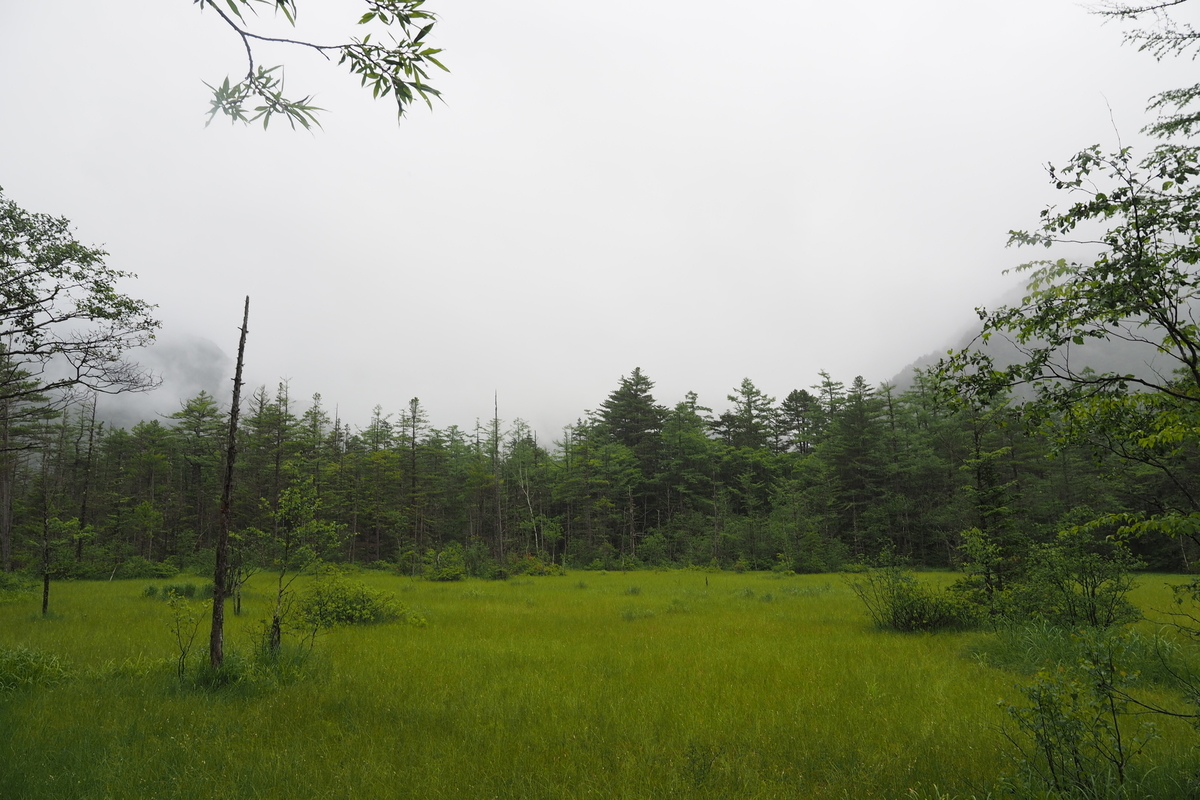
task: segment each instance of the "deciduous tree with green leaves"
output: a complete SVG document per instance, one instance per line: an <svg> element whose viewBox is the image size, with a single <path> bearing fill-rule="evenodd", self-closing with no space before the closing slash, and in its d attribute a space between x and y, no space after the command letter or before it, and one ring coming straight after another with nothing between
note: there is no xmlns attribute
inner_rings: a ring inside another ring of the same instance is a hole
<svg viewBox="0 0 1200 800"><path fill-rule="evenodd" d="M104 393L154 388L155 377L126 359L129 350L150 344L160 323L152 317L154 306L123 293L119 285L134 275L107 267L105 251L79 243L66 219L27 211L5 197L0 188L0 345L13 378L0 384L0 399L11 402L37 395L44 395L83 387Z"/></svg>
<svg viewBox="0 0 1200 800"><path fill-rule="evenodd" d="M281 493L278 503L269 513L275 526L268 532L247 532L260 543L262 560L268 563L277 574L275 599L265 641L268 652L277 653L281 645L283 631L292 602L291 585L299 575L311 569L335 551L342 537L343 529L335 523L319 518L320 505L311 481L303 481L290 486Z"/></svg>
<svg viewBox="0 0 1200 800"><path fill-rule="evenodd" d="M945 363L958 377L958 385L980 396L1018 385L1033 386L1036 402L1026 405L1030 414L1059 421L1063 441L1091 441L1096 447L1160 473L1174 487L1157 508L1140 509L1129 519L1136 530L1156 529L1196 537L1200 532L1200 487L1195 480L1195 458L1200 439L1200 330L1195 319L1200 307L1200 192L1194 182L1200 173L1200 152L1194 146L1160 145L1139 163L1127 147L1106 156L1097 146L1085 150L1051 174L1056 187L1080 198L1065 211L1047 208L1037 231L1012 233L1013 244L1051 248L1083 243L1096 249L1091 262L1064 258L1031 261L1019 268L1031 274L1026 294L1020 303L990 312L981 310L982 340L1006 338L1020 355L1016 364L999 368L986 350L970 349L956 353ZM1142 346L1147 367L1139 372L1096 372L1080 363L1080 353L1091 342L1113 339Z"/></svg>
<svg viewBox="0 0 1200 800"><path fill-rule="evenodd" d="M0 433L0 533L6 571L11 569L9 529L11 450L28 448L31 443L17 435L23 419L40 419L46 405L63 405L77 388L110 393L154 388L156 378L127 359L128 351L151 343L159 323L153 318L153 306L121 292L120 284L133 276L105 265L105 251L79 243L66 219L28 212L6 198L0 188Z"/></svg>
<svg viewBox="0 0 1200 800"><path fill-rule="evenodd" d="M1165 490L1124 516L1126 534L1155 530L1200 541L1200 483L1195 476L1200 443L1200 173L1200 148L1190 141L1200 117L1190 106L1200 97L1200 84L1155 95L1149 106L1161 116L1145 130L1163 141L1139 159L1128 146L1106 153L1097 145L1082 150L1061 167L1049 167L1052 185L1072 198L1070 206L1043 209L1037 229L1011 232L1009 244L1068 252L1064 256L1033 260L1017 268L1029 275L1026 294L1019 303L979 313L983 326L979 341L1007 340L1018 356L1012 366L998 366L986 348L973 347L954 354L944 363L960 388L983 398L1009 387L1032 386L1034 401L1025 407L1036 418L1055 421L1060 443L1085 443L1125 464L1158 476ZM1187 0L1147 4L1110 3L1096 12L1119 21L1151 19L1150 27L1131 29L1126 39L1158 58L1200 50L1200 33L1167 13ZM1098 372L1088 367L1085 354L1098 341L1117 341L1142 352L1142 368Z"/></svg>

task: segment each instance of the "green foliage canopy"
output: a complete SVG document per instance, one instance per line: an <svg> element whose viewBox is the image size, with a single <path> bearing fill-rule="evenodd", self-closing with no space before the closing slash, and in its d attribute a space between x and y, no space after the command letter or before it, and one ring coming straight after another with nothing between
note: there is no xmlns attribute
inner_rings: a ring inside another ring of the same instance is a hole
<svg viewBox="0 0 1200 800"><path fill-rule="evenodd" d="M66 219L27 211L5 197L0 188L0 340L3 350L3 370L0 379L0 400L9 403L80 386L96 391L144 390L157 384L153 376L124 359L128 350L150 344L159 323L152 317L153 306L121 292L119 284L133 275L106 266L105 251L79 243Z"/></svg>
<svg viewBox="0 0 1200 800"><path fill-rule="evenodd" d="M427 45L426 40L435 25L435 16L422 8L425 0L364 0L366 9L356 24L375 28L361 37L352 37L346 42L328 45L305 41L261 35L249 29L246 18L247 12L254 13L257 5L269 5L294 26L298 11L296 0L194 0L202 9L211 9L232 29L242 42L246 53L247 70L242 80L232 83L228 77L218 86L208 85L213 92L208 122L220 112L232 121L248 123L261 119L265 128L274 115L281 115L293 127L309 128L318 123L317 114L322 110L313 104L311 96L285 96L281 66L265 67L255 61L254 46L265 43L284 44L316 51L328 59L336 58L359 78L362 86L369 87L374 98L391 95L397 104L397 114L402 117L418 98L431 106L433 97L440 97L440 92L427 82L431 67L446 70L437 57L441 50Z"/></svg>
<svg viewBox="0 0 1200 800"><path fill-rule="evenodd" d="M1163 476L1175 488L1164 503L1124 515L1125 533L1157 530L1196 537L1200 529L1200 500L1190 464L1200 440L1200 329L1195 318L1200 306L1200 193L1200 151L1192 145L1162 144L1138 162L1128 147L1106 155L1096 145L1080 152L1062 168L1050 168L1053 186L1074 196L1068 209L1046 208L1035 231L1012 231L1010 244L1051 248L1088 248L1096 254L1089 261L1064 258L1033 260L1017 268L1030 274L1026 294L1019 303L992 311L978 310L983 326L977 344L1003 338L1019 353L1016 363L1000 367L986 348L973 347L951 354L942 366L958 391L986 404L1018 385L1032 387L1035 400L1024 408L1035 420L1056 422L1063 442L1083 442ZM1097 340L1118 340L1143 350L1145 368L1137 372L1094 371L1081 363L1081 351Z"/></svg>

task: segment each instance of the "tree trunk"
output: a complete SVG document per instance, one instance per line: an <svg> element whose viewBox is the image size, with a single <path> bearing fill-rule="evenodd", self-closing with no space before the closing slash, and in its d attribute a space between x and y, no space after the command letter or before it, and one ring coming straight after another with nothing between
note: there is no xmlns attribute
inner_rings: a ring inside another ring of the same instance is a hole
<svg viewBox="0 0 1200 800"><path fill-rule="evenodd" d="M230 528L234 464L236 459L237 445L236 439L245 346L248 327L249 297L245 299L243 323L241 327L230 412L230 423L221 504L214 576L212 623L210 635L210 666L217 670L223 665L224 655L223 643L224 605L228 575L228 547Z"/></svg>
<svg viewBox="0 0 1200 800"><path fill-rule="evenodd" d="M41 616L48 616L51 572L50 528L49 517L49 494L46 465L49 457L46 453L43 457L43 485L41 558L42 576L42 601Z"/></svg>
<svg viewBox="0 0 1200 800"><path fill-rule="evenodd" d="M83 535L86 525L93 459L95 438L97 397L93 392L89 424L88 447L86 456L81 494L79 521L79 535L76 542L75 562L82 562L84 536Z"/></svg>
<svg viewBox="0 0 1200 800"><path fill-rule="evenodd" d="M14 467L14 456L9 452L10 434L9 400L5 397L0 403L0 559L2 559L4 573L12 572L12 486Z"/></svg>
<svg viewBox="0 0 1200 800"><path fill-rule="evenodd" d="M12 554L12 482L13 474L12 456L6 451L0 453L0 556L3 562L3 571L11 573L13 569Z"/></svg>

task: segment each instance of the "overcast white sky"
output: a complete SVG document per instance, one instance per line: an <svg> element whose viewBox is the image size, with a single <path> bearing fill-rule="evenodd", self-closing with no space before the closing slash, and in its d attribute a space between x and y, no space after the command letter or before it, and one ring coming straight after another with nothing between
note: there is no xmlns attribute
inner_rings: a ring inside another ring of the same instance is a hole
<svg viewBox="0 0 1200 800"><path fill-rule="evenodd" d="M495 390L503 419L525 418L546 438L599 402L636 366L655 380L658 400L673 405L690 389L717 409L744 376L777 398L816 382L821 368L842 380L886 381L920 355L947 346L975 315L1016 283L1000 273L1023 256L1004 247L1008 229L1031 226L1052 195L1043 167L1091 144L1137 143L1150 94L1195 81L1191 60L1158 62L1121 43L1122 33L1068 0L865 0L713 2L709 0L533 0L519 4L479 0L429 0L450 74L435 76L446 102L397 122L391 101L372 102L352 78L312 54L263 49L259 61L287 64L287 85L329 110L316 133L205 123L209 83L245 70L239 45L216 16L185 0L0 2L0 187L23 208L70 217L83 241L106 246L111 266L139 274L129 291L159 306L162 342L148 358L169 382L147 400L164 414L200 387L227 389L232 360L237 334L243 295L251 295L248 383L270 385L285 377L303 406L313 391L359 426L377 403L395 415L416 395L439 428L490 417ZM353 31L362 6L350 0L300 0L301 35L332 42Z"/></svg>

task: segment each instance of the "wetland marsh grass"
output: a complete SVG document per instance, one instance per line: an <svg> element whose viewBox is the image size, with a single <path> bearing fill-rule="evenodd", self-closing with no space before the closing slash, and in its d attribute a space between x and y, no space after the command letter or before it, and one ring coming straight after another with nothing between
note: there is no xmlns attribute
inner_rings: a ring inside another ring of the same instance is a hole
<svg viewBox="0 0 1200 800"><path fill-rule="evenodd" d="M270 798L891 798L949 790L966 793L986 785L1004 770L997 700L1014 695L1014 675L959 655L973 634L894 634L875 631L849 588L829 577L677 571L572 575L503 582L433 583L373 572L355 578L392 593L429 623L340 627L319 638L303 678L210 690L175 679L168 609L141 596L145 581L63 583L55 587L56 619L40 620L33 602L0 604L0 648L31 647L72 664L71 678L0 695L0 797L45 798L195 797ZM246 658L268 607L268 586L252 582L244 597L245 614L227 617L227 641Z"/></svg>

